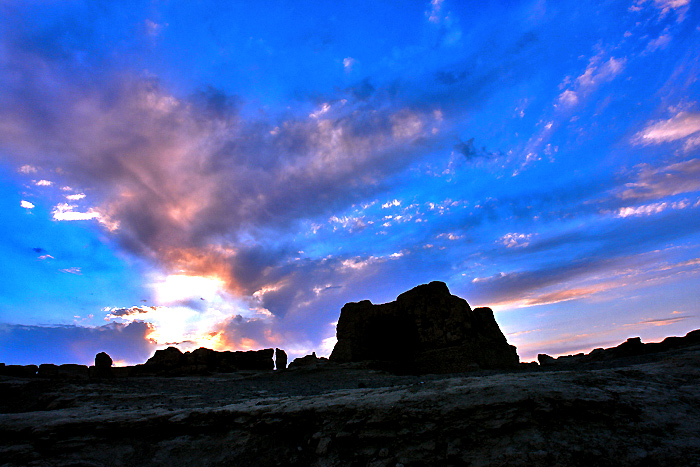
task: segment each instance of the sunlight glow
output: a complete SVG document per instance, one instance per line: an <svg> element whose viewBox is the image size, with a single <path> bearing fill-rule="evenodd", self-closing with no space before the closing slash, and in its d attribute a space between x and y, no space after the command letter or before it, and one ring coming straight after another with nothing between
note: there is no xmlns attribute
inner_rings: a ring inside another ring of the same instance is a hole
<svg viewBox="0 0 700 467"><path fill-rule="evenodd" d="M163 280L155 284L156 299L159 304L164 304L178 302L191 299L197 299L210 300L216 297L218 292L224 288L224 282L217 278L211 277L180 275L169 275Z"/></svg>

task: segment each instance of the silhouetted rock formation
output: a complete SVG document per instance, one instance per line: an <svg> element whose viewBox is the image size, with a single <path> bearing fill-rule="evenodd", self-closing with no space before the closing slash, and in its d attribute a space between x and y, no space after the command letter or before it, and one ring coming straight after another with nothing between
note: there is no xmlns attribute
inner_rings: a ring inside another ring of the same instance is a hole
<svg viewBox="0 0 700 467"><path fill-rule="evenodd" d="M287 364L288 358L286 353L283 349L276 348L275 351L275 366L277 370L283 370L287 368Z"/></svg>
<svg viewBox="0 0 700 467"><path fill-rule="evenodd" d="M149 374L169 375L206 374L213 372L231 372L241 370L274 370L273 356L274 349L266 349L254 351L238 351L234 352L228 351L220 352L205 348L201 348L183 354L180 350L174 347L168 347L167 349L159 350L143 365L137 365L132 373L140 375Z"/></svg>
<svg viewBox="0 0 700 467"><path fill-rule="evenodd" d="M0 367L0 374L7 376L20 377L24 378L36 376L38 371L38 365L7 365L3 364Z"/></svg>
<svg viewBox="0 0 700 467"><path fill-rule="evenodd" d="M41 364L38 368L37 375L42 378L82 379L88 379L89 377L88 367L84 365L72 364L64 364L60 365L50 364Z"/></svg>
<svg viewBox="0 0 700 467"><path fill-rule="evenodd" d="M630 338L617 346L608 349L598 348L593 350L588 354L581 353L573 355L562 356L554 358L546 354L538 354L538 361L541 366L557 366L609 361L622 358L631 357L636 357L670 350L700 344L700 330L695 330L688 333L683 337L667 337L662 342L643 344L640 337Z"/></svg>
<svg viewBox="0 0 700 467"><path fill-rule="evenodd" d="M106 377L108 378L113 376L112 370L113 360L108 354L104 352L99 352L95 357L95 363L91 376L101 377Z"/></svg>
<svg viewBox="0 0 700 467"><path fill-rule="evenodd" d="M316 367L328 363L328 359L323 357L319 358L317 357L315 352L312 352L312 354L297 358L292 361L289 365L289 369L292 369L304 367Z"/></svg>
<svg viewBox="0 0 700 467"><path fill-rule="evenodd" d="M416 373L442 373L466 371L478 368L510 368L518 365L519 359L515 347L508 344L497 323L490 308L477 308L472 310L465 300L450 293L444 282L433 282L417 287L398 296L396 301L375 306L368 300L347 304L342 308L337 327L337 343L330 357L331 361L340 363L370 361L379 362L380 366L393 371Z"/></svg>

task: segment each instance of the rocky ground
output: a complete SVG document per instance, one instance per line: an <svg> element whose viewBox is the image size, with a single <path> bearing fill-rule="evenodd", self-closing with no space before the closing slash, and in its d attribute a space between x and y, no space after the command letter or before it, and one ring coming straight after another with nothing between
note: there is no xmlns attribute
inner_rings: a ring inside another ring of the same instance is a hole
<svg viewBox="0 0 700 467"><path fill-rule="evenodd" d="M278 465L317 466L425 466L475 465L584 466L629 465L700 466L700 345L647 356L572 368L529 368L506 372L495 371L433 376L397 376L358 367L333 365L276 372L248 372L196 377L145 377L102 380L66 381L1 377L0 389L0 465L13 466L259 466Z"/></svg>

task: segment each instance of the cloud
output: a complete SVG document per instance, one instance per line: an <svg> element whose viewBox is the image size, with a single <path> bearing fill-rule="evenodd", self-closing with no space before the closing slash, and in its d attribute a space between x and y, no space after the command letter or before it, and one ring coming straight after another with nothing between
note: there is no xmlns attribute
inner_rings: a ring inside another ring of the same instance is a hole
<svg viewBox="0 0 700 467"><path fill-rule="evenodd" d="M619 193L619 197L623 199L657 199L680 194L700 191L700 159L695 158L659 167L653 167L645 164L639 167L634 181L627 183Z"/></svg>
<svg viewBox="0 0 700 467"><path fill-rule="evenodd" d="M22 208L28 209L32 209L36 206L34 204L30 202L25 200L21 200L20 204Z"/></svg>
<svg viewBox="0 0 700 467"><path fill-rule="evenodd" d="M80 267L69 267L71 268L60 269L60 273L61 272L68 274L77 275L82 275L82 272Z"/></svg>
<svg viewBox="0 0 700 467"><path fill-rule="evenodd" d="M5 363L9 364L74 363L92 365L96 354L103 351L108 353L114 360L122 360L130 364L144 363L155 349L155 345L147 336L152 330L149 324L142 322L133 322L128 324L112 323L97 327L86 327L73 325L51 326L33 326L0 324L0 348ZM50 363L45 360L48 355L51 359Z"/></svg>
<svg viewBox="0 0 700 467"><path fill-rule="evenodd" d="M685 10L690 3L690 0L653 0L654 6L661 10L661 14L663 15L667 14L670 10L676 10L681 9L681 11Z"/></svg>
<svg viewBox="0 0 700 467"><path fill-rule="evenodd" d="M666 48L671 41L671 36L668 34L662 34L657 38L652 40L647 44L646 51L649 52L653 52L657 50Z"/></svg>
<svg viewBox="0 0 700 467"><path fill-rule="evenodd" d="M76 212L72 210L78 206L65 203L60 203L54 207L52 214L54 219L60 221L74 221L83 220L100 219L101 215L100 213L91 208L88 212Z"/></svg>
<svg viewBox="0 0 700 467"><path fill-rule="evenodd" d="M91 191L92 207L80 209L76 204L60 203L53 208L53 219L64 221L97 220L110 229L123 247L135 254L152 259L161 267L188 275L221 278L229 291L245 295L256 291L266 268L287 260L281 256L257 265L245 237L255 242L264 241L263 232L280 231L273 243L285 241L285 229L351 204L381 189L382 179L416 160L436 118L433 110L386 106L369 95L342 105L326 104L311 118L291 115L280 121L242 119L238 113L239 99L210 88L184 99L171 95L155 80L122 73L96 75L93 83L85 83L61 69L61 63L46 63L55 86L42 81L45 76L23 62L41 63L43 57L10 49L9 57L24 74L37 78L8 83L0 99L0 121L12 121L12 132L0 124L0 141L20 166L60 166L59 186L80 186ZM36 96L36 106L26 106L24 96ZM60 119L54 105L61 107ZM78 193L68 201L78 201Z"/></svg>
<svg viewBox="0 0 700 467"><path fill-rule="evenodd" d="M438 23L441 19L440 15L442 7L443 0L431 0L430 5L431 9L425 13L429 21L433 23Z"/></svg>
<svg viewBox="0 0 700 467"><path fill-rule="evenodd" d="M351 57L347 57L343 59L343 64L344 68L347 73L351 72L353 68L356 64L357 62L358 61Z"/></svg>
<svg viewBox="0 0 700 467"><path fill-rule="evenodd" d="M502 244L509 248L522 248L528 246L532 237L532 234L528 234L508 233L500 238L497 242Z"/></svg>
<svg viewBox="0 0 700 467"><path fill-rule="evenodd" d="M144 26L147 34L154 37L160 35L163 29L168 27L168 23L162 24L157 23L148 19L144 20Z"/></svg>
<svg viewBox="0 0 700 467"><path fill-rule="evenodd" d="M586 97L599 88L601 84L611 81L623 71L626 63L626 58L618 58L610 57L608 60L601 63L604 55L601 53L590 59L585 71L581 75L577 77L570 89L566 89L558 96L558 105L566 109L570 109L576 106ZM569 76L560 87L571 84ZM545 128L548 130L552 127L550 125Z"/></svg>
<svg viewBox="0 0 700 467"><path fill-rule="evenodd" d="M684 315L680 316L676 316L667 318L656 318L639 321L634 323L626 324L625 326L639 327L644 326L664 326L677 323L693 317L695 315Z"/></svg>
<svg viewBox="0 0 700 467"><path fill-rule="evenodd" d="M676 141L686 138L700 131L700 112L689 112L681 111L673 117L667 120L661 120L648 124L646 128L636 134L633 141L638 144L658 144Z"/></svg>
<svg viewBox="0 0 700 467"><path fill-rule="evenodd" d="M687 200L670 203L664 202L645 205L634 207L624 207L619 209L616 215L623 218L631 216L639 216L650 215L662 212L668 208L673 209L683 209L690 206Z"/></svg>
<svg viewBox="0 0 700 467"><path fill-rule="evenodd" d="M37 168L30 165L22 165L18 170L18 172L25 174L37 173Z"/></svg>
<svg viewBox="0 0 700 467"><path fill-rule="evenodd" d="M602 82L611 80L621 73L624 68L626 62L626 58L618 59L612 57L601 65L599 65L599 56L595 56L590 62L584 73L577 78L577 82L581 89L585 90L589 90L601 84Z"/></svg>

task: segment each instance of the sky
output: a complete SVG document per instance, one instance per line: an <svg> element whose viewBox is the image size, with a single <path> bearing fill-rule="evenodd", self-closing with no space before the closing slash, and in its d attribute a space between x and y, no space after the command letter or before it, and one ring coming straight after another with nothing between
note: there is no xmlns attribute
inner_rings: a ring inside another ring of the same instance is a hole
<svg viewBox="0 0 700 467"><path fill-rule="evenodd" d="M525 362L542 353L560 355L613 346L634 335L651 342L700 328L700 12L697 0L467 2L451 0L389 2L149 1L112 2L0 0L0 361L10 364L89 363L104 350L120 365L142 363L159 348L238 350L282 347L293 358L313 352L328 356L335 342L335 326L343 304L365 299L381 304L418 285L439 279L472 306L492 306L499 326Z"/></svg>

